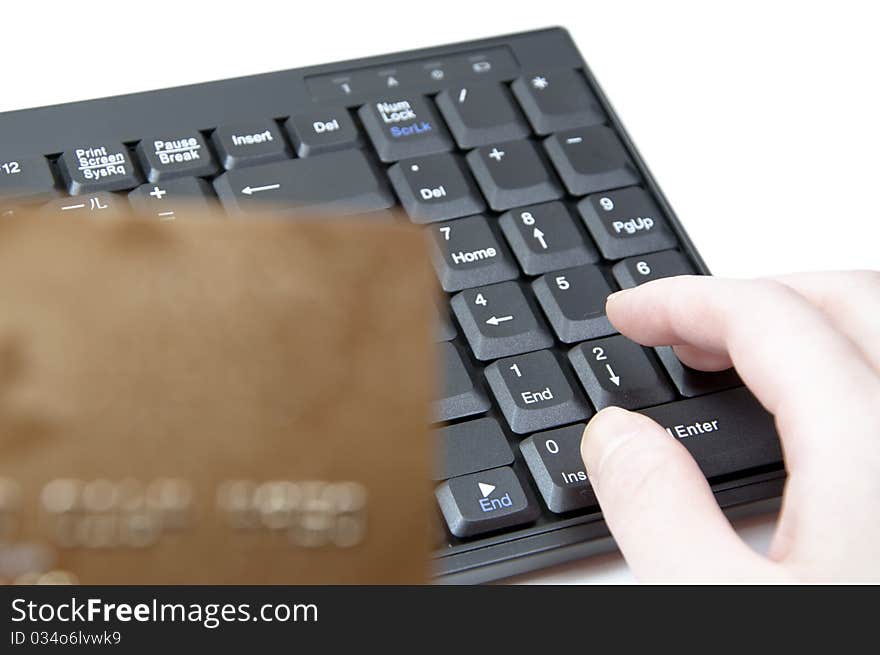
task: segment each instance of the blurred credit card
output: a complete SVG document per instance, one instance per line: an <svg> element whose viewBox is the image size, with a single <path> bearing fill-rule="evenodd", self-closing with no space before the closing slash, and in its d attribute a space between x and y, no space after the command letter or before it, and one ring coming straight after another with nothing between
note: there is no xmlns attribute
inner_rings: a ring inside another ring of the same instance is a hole
<svg viewBox="0 0 880 655"><path fill-rule="evenodd" d="M162 223L131 219L91 221L42 215L16 215L0 225L0 581L135 584L423 583L428 577L430 396L433 379L431 280L421 234L386 221L181 221Z"/></svg>

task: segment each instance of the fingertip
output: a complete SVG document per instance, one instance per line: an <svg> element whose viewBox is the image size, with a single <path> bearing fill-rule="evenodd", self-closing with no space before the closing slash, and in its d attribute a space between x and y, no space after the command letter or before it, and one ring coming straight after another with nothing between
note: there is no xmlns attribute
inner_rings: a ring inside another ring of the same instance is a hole
<svg viewBox="0 0 880 655"><path fill-rule="evenodd" d="M593 416L586 426L581 442L581 454L587 471L591 478L599 475L603 462L614 449L643 430L645 421L650 421L642 416L619 407L612 406L603 409Z"/></svg>
<svg viewBox="0 0 880 655"><path fill-rule="evenodd" d="M715 352L692 346L686 345L675 345L672 349L681 362L686 366L693 369L710 372L727 370L732 367L733 363L729 355L725 352Z"/></svg>
<svg viewBox="0 0 880 655"><path fill-rule="evenodd" d="M613 316L619 313L622 306L622 302L626 296L630 295L631 290L627 289L614 292L608 296L607 295L605 307L606 316L613 322L614 322Z"/></svg>

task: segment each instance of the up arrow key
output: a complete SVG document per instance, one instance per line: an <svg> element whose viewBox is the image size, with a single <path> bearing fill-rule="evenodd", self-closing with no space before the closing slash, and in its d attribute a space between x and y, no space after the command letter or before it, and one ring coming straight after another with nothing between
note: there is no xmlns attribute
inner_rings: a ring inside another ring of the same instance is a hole
<svg viewBox="0 0 880 655"><path fill-rule="evenodd" d="M545 234L539 228L535 227L533 232L533 236L545 250L548 248L545 238Z"/></svg>

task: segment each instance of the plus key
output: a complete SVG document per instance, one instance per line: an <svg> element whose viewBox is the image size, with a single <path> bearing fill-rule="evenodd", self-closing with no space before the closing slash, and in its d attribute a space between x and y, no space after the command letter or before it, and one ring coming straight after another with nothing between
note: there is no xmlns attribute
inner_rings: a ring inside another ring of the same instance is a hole
<svg viewBox="0 0 880 655"><path fill-rule="evenodd" d="M478 148L468 153L467 160L491 208L497 211L503 211L533 203L553 200L562 196L562 190L555 176L551 171L542 152L531 141L523 140Z"/></svg>

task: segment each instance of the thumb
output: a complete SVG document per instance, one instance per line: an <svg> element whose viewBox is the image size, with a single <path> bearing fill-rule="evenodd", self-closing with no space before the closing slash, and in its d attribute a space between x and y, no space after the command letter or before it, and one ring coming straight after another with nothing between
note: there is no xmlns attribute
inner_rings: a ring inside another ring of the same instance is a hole
<svg viewBox="0 0 880 655"><path fill-rule="evenodd" d="M684 446L648 417L611 406L597 413L586 427L581 446L585 466L609 528L628 563L638 578L648 581L737 581L766 579L773 565L752 551L736 534L718 506L703 474Z"/></svg>

